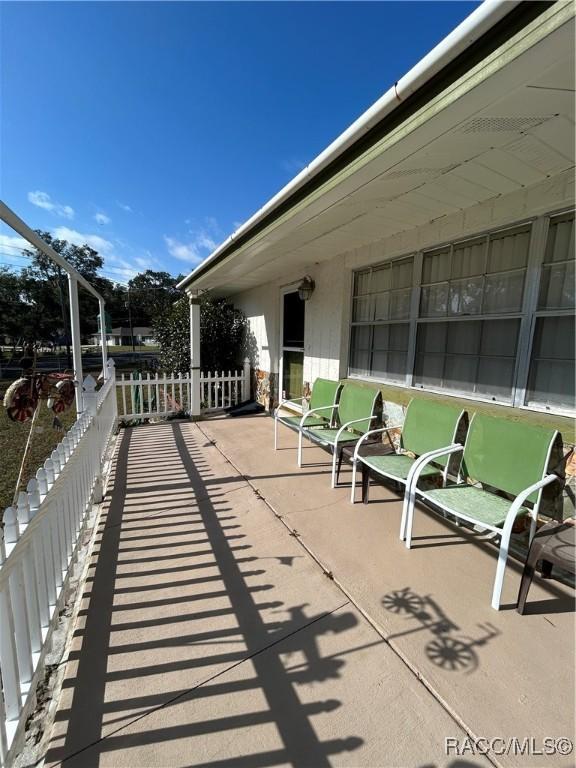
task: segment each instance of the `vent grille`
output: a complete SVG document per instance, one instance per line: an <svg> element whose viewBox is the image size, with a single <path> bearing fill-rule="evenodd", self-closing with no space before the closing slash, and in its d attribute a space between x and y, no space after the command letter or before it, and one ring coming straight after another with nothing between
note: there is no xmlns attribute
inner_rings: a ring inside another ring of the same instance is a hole
<svg viewBox="0 0 576 768"><path fill-rule="evenodd" d="M518 116L516 117L490 117L474 118L459 129L459 132L466 134L473 133L512 132L519 132L533 128L551 119L551 116L536 116L532 117L524 116Z"/></svg>

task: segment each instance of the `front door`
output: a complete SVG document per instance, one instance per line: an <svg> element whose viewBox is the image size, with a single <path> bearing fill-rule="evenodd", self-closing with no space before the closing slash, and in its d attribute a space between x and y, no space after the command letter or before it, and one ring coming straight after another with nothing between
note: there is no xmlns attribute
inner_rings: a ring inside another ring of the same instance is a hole
<svg viewBox="0 0 576 768"><path fill-rule="evenodd" d="M282 399L290 399L302 396L303 392L304 333L305 319L305 302L300 299L297 291L293 290L283 293L282 297L281 376Z"/></svg>

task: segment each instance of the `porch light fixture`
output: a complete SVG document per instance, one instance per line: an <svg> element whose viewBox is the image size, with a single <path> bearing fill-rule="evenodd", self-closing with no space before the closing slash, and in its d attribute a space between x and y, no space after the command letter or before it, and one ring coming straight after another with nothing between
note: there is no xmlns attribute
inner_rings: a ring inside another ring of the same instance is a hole
<svg viewBox="0 0 576 768"><path fill-rule="evenodd" d="M315 282L311 277L307 275L303 279L298 288L298 292L299 298L303 301L307 301L311 296L315 288Z"/></svg>

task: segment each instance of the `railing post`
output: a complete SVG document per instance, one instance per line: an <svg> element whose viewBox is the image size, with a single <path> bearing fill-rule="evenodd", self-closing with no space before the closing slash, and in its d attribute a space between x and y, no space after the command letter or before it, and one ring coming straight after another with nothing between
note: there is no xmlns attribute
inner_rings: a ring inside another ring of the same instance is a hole
<svg viewBox="0 0 576 768"><path fill-rule="evenodd" d="M241 397L242 403L249 399L250 395L250 378L251 370L250 361L247 356L244 361L243 368L243 377L241 387Z"/></svg>
<svg viewBox="0 0 576 768"><path fill-rule="evenodd" d="M85 410L92 418L92 422L90 429L97 431L99 427L97 420L97 408L98 402L96 390L96 382L90 374L84 379L83 388L83 399ZM103 480L101 470L101 457L97 455L98 466L95 470L95 477L93 491L93 503L100 503L103 499ZM113 394L115 397L115 390Z"/></svg>
<svg viewBox="0 0 576 768"><path fill-rule="evenodd" d="M191 393L190 414L192 418L199 417L201 409L200 374L200 300L197 298L190 297L190 361Z"/></svg>

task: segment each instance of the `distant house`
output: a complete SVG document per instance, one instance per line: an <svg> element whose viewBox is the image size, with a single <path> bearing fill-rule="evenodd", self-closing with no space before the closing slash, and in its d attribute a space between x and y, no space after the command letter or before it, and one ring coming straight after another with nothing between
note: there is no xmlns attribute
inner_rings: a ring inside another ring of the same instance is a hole
<svg viewBox="0 0 576 768"><path fill-rule="evenodd" d="M248 316L256 348L257 396L269 407L283 397L301 397L318 377L379 382L389 398L405 403L415 391L440 399L457 397L504 407L528 416L528 410L574 413L574 3L485 2L297 176L180 283L191 299L192 370L200 365L197 297L204 291L227 297Z"/></svg>
<svg viewBox="0 0 576 768"><path fill-rule="evenodd" d="M112 328L112 332L107 335L107 343L111 346L132 346L132 333L135 345L154 345L156 342L152 332L152 328L144 326L135 326L132 330L128 327L120 327ZM92 345L100 345L100 338L99 334L94 334L89 341Z"/></svg>

